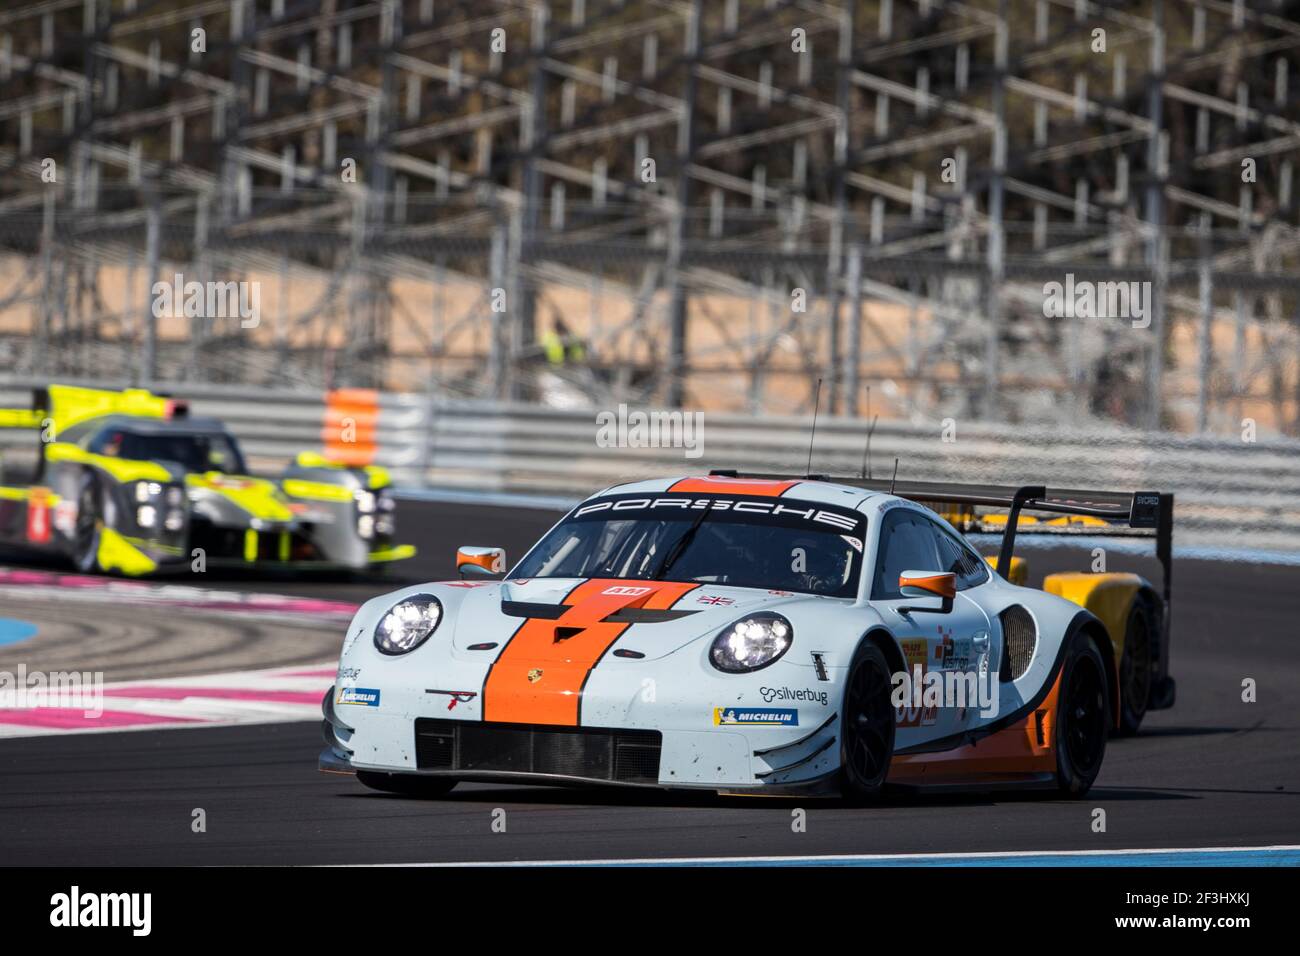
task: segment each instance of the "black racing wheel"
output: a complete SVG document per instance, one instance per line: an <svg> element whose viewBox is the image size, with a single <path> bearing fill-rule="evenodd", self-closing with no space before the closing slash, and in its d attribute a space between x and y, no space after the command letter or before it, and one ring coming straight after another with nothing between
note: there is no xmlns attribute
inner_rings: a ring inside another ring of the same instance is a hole
<svg viewBox="0 0 1300 956"><path fill-rule="evenodd" d="M1119 676L1121 711L1120 733L1132 734L1137 731L1146 713L1154 677L1155 659L1155 615L1147 602L1140 595L1134 599L1127 622Z"/></svg>
<svg viewBox="0 0 1300 956"><path fill-rule="evenodd" d="M96 476L91 472L84 472L76 493L77 510L72 537L72 559L77 569L85 573L101 572L98 555L103 525L102 493Z"/></svg>
<svg viewBox="0 0 1300 956"><path fill-rule="evenodd" d="M358 770L356 774L358 780L368 788L384 792L411 796L432 797L443 796L454 788L458 781L441 777L373 771Z"/></svg>
<svg viewBox="0 0 1300 956"><path fill-rule="evenodd" d="M841 790L847 799L866 803L878 798L884 786L893 752L895 736L895 712L890 698L891 688L890 669L882 651L871 642L862 642L851 663L844 693L840 748L841 764Z"/></svg>
<svg viewBox="0 0 1300 956"><path fill-rule="evenodd" d="M1060 793L1079 798L1087 793L1099 773L1104 757L1110 726L1108 679L1105 663L1095 643L1086 633L1075 633L1067 650L1061 673L1056 714L1056 746L1057 782Z"/></svg>

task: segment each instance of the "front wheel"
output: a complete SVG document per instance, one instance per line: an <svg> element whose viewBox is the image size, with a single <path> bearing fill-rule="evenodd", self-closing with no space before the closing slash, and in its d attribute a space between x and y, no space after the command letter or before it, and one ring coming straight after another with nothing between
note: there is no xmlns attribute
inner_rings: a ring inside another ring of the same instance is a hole
<svg viewBox="0 0 1300 956"><path fill-rule="evenodd" d="M1056 714L1056 739L1057 781L1060 792L1073 797L1080 797L1087 793L1099 773L1105 752L1110 723L1108 682L1105 663L1095 643L1085 633L1077 633L1072 640L1062 667Z"/></svg>
<svg viewBox="0 0 1300 956"><path fill-rule="evenodd" d="M419 775L358 770L356 774L358 780L368 788L384 792L411 796L432 797L442 796L450 792L455 786L457 781L444 778Z"/></svg>
<svg viewBox="0 0 1300 956"><path fill-rule="evenodd" d="M93 473L85 472L77 491L77 510L72 537L72 558L77 569L84 573L95 573L102 570L98 557L103 521L99 484Z"/></svg>
<svg viewBox="0 0 1300 956"><path fill-rule="evenodd" d="M895 736L895 713L890 697L891 683L889 666L881 650L873 644L864 642L857 651L850 666L845 690L841 729L841 789L847 799L858 802L868 802L878 798L884 786L893 752Z"/></svg>

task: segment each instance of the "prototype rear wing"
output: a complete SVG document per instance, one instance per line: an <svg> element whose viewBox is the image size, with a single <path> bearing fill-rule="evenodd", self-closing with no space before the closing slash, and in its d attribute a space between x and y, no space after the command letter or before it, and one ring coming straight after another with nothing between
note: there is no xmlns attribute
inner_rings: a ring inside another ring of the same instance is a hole
<svg viewBox="0 0 1300 956"><path fill-rule="evenodd" d="M149 418L179 418L188 415L188 403L163 394L136 388L113 390L52 384L47 387L33 389L31 409L0 408L0 428L42 428L49 422L56 434L84 422L110 415L121 415Z"/></svg>
<svg viewBox="0 0 1300 956"><path fill-rule="evenodd" d="M1174 494L1152 491L1121 492L1047 488L1041 485L1009 486L907 481L821 475L800 476L715 470L712 476L780 480L795 478L831 482L878 492L890 493L922 504L941 514L963 533L1002 532L997 569L1002 576L1009 574L1017 533L1152 538L1163 573L1162 592L1166 608L1164 618L1167 630L1170 614ZM1021 526L1022 511L1057 516L1042 522L1035 518ZM994 514L976 509L999 509Z"/></svg>
<svg viewBox="0 0 1300 956"><path fill-rule="evenodd" d="M45 389L39 388L33 390L32 404L30 408L0 408L0 428L21 429L40 429L47 417L48 395Z"/></svg>

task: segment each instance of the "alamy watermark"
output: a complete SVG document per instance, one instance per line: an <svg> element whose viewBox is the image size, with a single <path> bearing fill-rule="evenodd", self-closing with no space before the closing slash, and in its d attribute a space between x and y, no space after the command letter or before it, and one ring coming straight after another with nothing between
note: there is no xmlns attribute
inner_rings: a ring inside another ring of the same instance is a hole
<svg viewBox="0 0 1300 956"><path fill-rule="evenodd" d="M1151 281L1115 281L1097 282L1089 280L1076 280L1073 273L1067 273L1064 282L1049 281L1043 285L1043 313L1048 318L1117 319L1129 320L1134 329L1145 329L1151 326L1152 299Z"/></svg>
<svg viewBox="0 0 1300 956"><path fill-rule="evenodd" d="M615 411L607 410L597 413L595 421L597 425L596 446L603 448L682 448L687 459L699 458L704 453L704 417L702 412L628 410L627 404L620 404Z"/></svg>
<svg viewBox="0 0 1300 956"><path fill-rule="evenodd" d="M925 670L920 663L913 665L913 672L902 671L892 674L891 702L899 713L913 718L900 720L900 724L906 726L910 724L923 725L932 721L940 708L977 709L982 718L988 719L998 716L998 695L993 674L987 667L977 670Z"/></svg>
<svg viewBox="0 0 1300 956"><path fill-rule="evenodd" d="M68 710L80 710L86 718L98 718L104 713L104 672L29 671L23 663L15 671L0 671L0 709L23 710L41 708L56 708Z"/></svg>
<svg viewBox="0 0 1300 956"><path fill-rule="evenodd" d="M239 318L241 328L256 328L260 323L260 283L256 281L199 282L195 280L185 281L182 273L175 273L171 283L164 281L155 282L151 288L153 297L152 312L155 317L194 318L218 319L223 318Z"/></svg>

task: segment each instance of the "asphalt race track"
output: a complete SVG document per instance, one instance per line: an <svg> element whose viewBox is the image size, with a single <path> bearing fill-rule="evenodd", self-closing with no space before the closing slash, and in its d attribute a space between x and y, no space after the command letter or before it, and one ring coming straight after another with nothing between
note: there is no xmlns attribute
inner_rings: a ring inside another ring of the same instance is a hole
<svg viewBox="0 0 1300 956"><path fill-rule="evenodd" d="M1300 721L1293 706L1300 677L1295 618L1300 569L1186 560L1176 563L1172 669L1180 688L1175 709L1149 715L1139 738L1112 740L1098 784L1084 800L1069 802L1028 795L899 797L882 806L861 810L831 802L728 798L700 794L463 785L442 801L427 801L370 793L350 778L319 774L314 767L321 740L315 722L0 739L0 861L10 865L279 864L550 860L1193 847L1257 846L1300 843ZM410 581L450 577L457 544L503 544L513 558L555 519L554 512L404 501L398 518L423 554L399 573L379 582L332 579L310 582L242 577L183 582L201 587L274 592L355 602ZM144 609L132 619L103 616L87 639L87 659L105 652L97 643L116 633L135 646L154 628L165 628L185 671L214 666L262 667L268 653L279 661L327 659L337 624L307 639L297 627L251 639L243 630L203 625L204 640L184 640L189 618L150 621ZM1033 579L1050 570L1085 567L1077 551L1027 551ZM60 666L91 666L70 647L66 608L57 610ZM1241 683L1247 676L1258 681L1258 703L1242 703ZM791 812L807 808L807 832L792 833ZM1106 809L1106 833L1092 832L1093 808ZM206 833L191 831L192 810L206 811ZM505 809L506 832L493 832L494 809ZM1112 570L1144 567L1112 558Z"/></svg>

